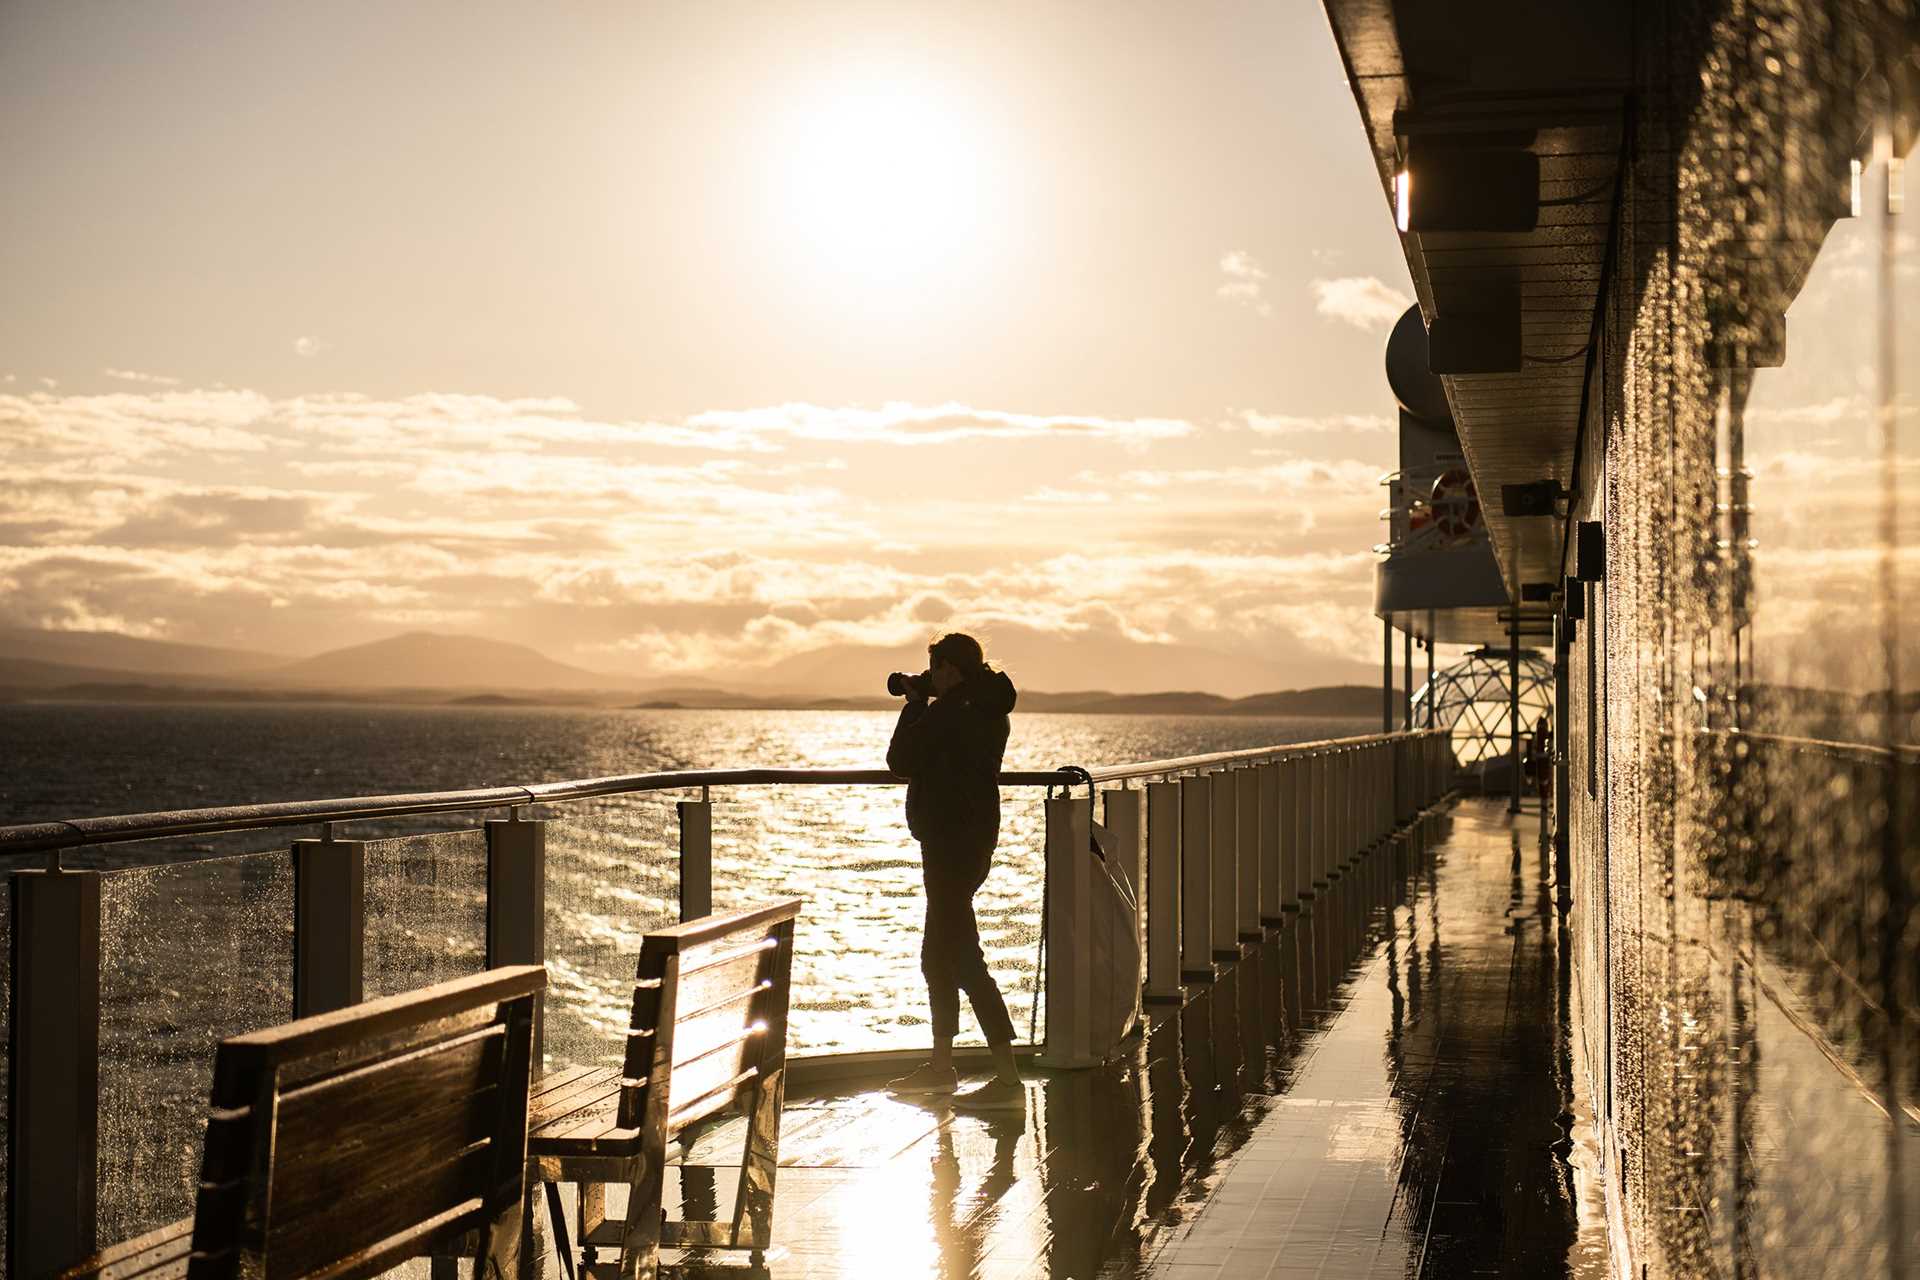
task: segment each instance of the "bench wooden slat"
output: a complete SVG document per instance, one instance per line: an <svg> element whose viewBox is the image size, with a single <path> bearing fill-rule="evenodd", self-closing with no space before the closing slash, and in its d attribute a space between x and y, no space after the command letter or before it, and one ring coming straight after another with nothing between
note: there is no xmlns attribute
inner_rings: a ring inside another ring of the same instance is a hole
<svg viewBox="0 0 1920 1280"><path fill-rule="evenodd" d="M603 1069L592 1065L585 1065L568 1068L562 1071L547 1074L534 1081L529 1094L530 1109L537 1110L541 1099L558 1090L570 1085L582 1077Z"/></svg>
<svg viewBox="0 0 1920 1280"><path fill-rule="evenodd" d="M599 1067L573 1081L563 1090L549 1095L530 1111L529 1134L545 1130L565 1120L570 1114L594 1105L612 1089L617 1090L622 1078L622 1069L617 1067Z"/></svg>
<svg viewBox="0 0 1920 1280"><path fill-rule="evenodd" d="M283 1232L298 1233L304 1220L329 1216L314 1211L364 1195L377 1197L394 1222L431 1218L472 1195L466 1183L430 1166L435 1153L455 1152L488 1138L497 1107L492 1082L499 1075L502 1037L458 1039L380 1066L377 1082L360 1072L349 1073L281 1098L271 1191L274 1223L269 1249L283 1248ZM354 1221L350 1229L356 1238L373 1239L390 1233L383 1218ZM353 1088L361 1095L348 1100L338 1091Z"/></svg>

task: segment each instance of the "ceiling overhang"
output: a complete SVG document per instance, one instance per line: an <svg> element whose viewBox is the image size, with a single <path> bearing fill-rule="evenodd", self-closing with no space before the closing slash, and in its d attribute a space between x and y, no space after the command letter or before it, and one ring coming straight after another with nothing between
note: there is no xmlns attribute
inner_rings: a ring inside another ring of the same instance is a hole
<svg viewBox="0 0 1920 1280"><path fill-rule="evenodd" d="M1505 582L1516 600L1524 584L1560 584L1565 516L1506 517L1501 510L1501 486L1551 480L1574 489L1577 442L1595 368L1587 357L1608 270L1630 81L1627 7L1540 0L1464 5L1401 0L1326 0L1326 8L1363 120L1381 186L1384 218L1395 218L1395 180L1409 140L1425 136L1469 143L1481 138L1527 147L1539 157L1541 209L1533 231L1401 233L1402 245L1423 317L1479 311L1489 298L1519 301L1522 367L1516 372L1442 375L1443 383ZM1504 608L1462 610L1432 628L1440 639L1504 644L1509 618ZM1529 600L1519 607L1528 640L1549 630L1553 603Z"/></svg>

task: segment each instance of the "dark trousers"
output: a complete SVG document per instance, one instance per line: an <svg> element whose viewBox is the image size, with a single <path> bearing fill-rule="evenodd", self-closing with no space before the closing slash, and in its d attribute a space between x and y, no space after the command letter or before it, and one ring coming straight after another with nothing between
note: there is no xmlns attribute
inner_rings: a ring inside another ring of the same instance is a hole
<svg viewBox="0 0 1920 1280"><path fill-rule="evenodd" d="M920 963L929 991L934 1036L952 1038L958 1031L960 991L965 992L988 1043L1012 1043L1014 1032L1004 999L988 969L981 946L972 898L988 875L993 847L922 842L923 881L926 893L926 915Z"/></svg>

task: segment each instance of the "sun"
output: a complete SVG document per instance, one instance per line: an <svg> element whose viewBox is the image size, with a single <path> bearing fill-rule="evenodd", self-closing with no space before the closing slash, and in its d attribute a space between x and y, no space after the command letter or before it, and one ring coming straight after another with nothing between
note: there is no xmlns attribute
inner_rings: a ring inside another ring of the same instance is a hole
<svg viewBox="0 0 1920 1280"><path fill-rule="evenodd" d="M996 141L989 116L948 85L875 77L824 85L789 102L773 132L771 213L800 270L861 291L909 291L964 277L990 255L1002 230L1003 204Z"/></svg>

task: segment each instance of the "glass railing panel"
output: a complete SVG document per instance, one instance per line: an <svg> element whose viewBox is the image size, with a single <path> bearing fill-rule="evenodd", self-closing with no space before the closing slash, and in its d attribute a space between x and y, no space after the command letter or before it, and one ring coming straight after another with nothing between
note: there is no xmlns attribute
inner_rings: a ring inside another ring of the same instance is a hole
<svg viewBox="0 0 1920 1280"><path fill-rule="evenodd" d="M469 828L366 842L364 858L365 911L364 990L367 997L395 994L479 972L485 968L487 893L487 851L484 831Z"/></svg>
<svg viewBox="0 0 1920 1280"><path fill-rule="evenodd" d="M549 1070L571 1065L617 1063L631 1014L632 988L641 941L647 931L679 921L678 830L673 795L651 793L536 806L530 816L546 820L546 914L548 982L545 1031L546 1064Z"/></svg>
<svg viewBox="0 0 1920 1280"><path fill-rule="evenodd" d="M98 1237L103 1241L123 1240L191 1213L198 1175L215 1048L226 1037L285 1022L292 1016L294 876L290 855L277 851L113 872L102 879Z"/></svg>
<svg viewBox="0 0 1920 1280"><path fill-rule="evenodd" d="M783 786L730 789L714 793L714 899L717 910L793 895L805 901L796 935L789 1037L790 1053L825 1053L919 1048L929 1041L928 1010L918 957L924 913L919 847L905 825L902 788L875 786ZM1008 788L1003 795L1001 835L992 871L975 900L982 945L1022 1040L1026 1040L1034 996L1044 854L1044 808L1039 790ZM960 1043L983 1043L963 997Z"/></svg>

